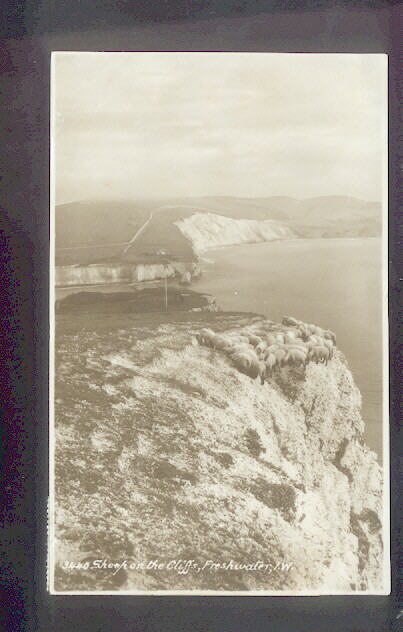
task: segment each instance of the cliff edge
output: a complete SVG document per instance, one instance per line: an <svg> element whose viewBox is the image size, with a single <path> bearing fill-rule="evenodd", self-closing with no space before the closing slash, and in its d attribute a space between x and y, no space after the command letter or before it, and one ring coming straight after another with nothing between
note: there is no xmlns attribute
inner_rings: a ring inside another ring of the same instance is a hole
<svg viewBox="0 0 403 632"><path fill-rule="evenodd" d="M99 327L74 331L57 328L56 417L56 491L55 590L223 590L227 591L344 592L383 589L382 516L382 474L375 455L364 443L360 395L342 352L336 350L328 365L311 363L302 368L284 367L264 384L238 372L222 352L197 345L194 334L207 324L217 332L245 328L257 332L269 322L258 316L230 313L178 315L176 322L135 320ZM127 564L113 570L94 567L94 560ZM171 561L195 562L187 571L168 567ZM140 567L158 559L162 567Z"/></svg>

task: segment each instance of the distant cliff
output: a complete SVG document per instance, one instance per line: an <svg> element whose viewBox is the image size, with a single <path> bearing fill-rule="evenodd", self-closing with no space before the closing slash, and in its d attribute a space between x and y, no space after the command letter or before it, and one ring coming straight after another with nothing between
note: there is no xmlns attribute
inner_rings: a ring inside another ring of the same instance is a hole
<svg viewBox="0 0 403 632"><path fill-rule="evenodd" d="M310 363L306 368L284 368L263 385L238 372L225 354L197 345L194 334L206 324L217 332L246 327L258 333L264 319L244 314L177 315L176 322L146 320L110 321L88 322L84 328L73 330L71 321L58 325L56 389L56 590L206 590L339 591L382 590L382 474L375 455L364 443L361 397L342 353L337 350L328 365ZM105 558L115 561L128 560L136 563L158 559L165 564L170 560L247 564L262 561L267 569L208 568L202 572L128 568L117 571L61 567L65 559L80 565Z"/></svg>
<svg viewBox="0 0 403 632"><path fill-rule="evenodd" d="M260 198L212 197L142 200L89 200L60 205L56 209L56 264L60 265L92 263L120 258L128 243L153 214L152 220L124 258L128 260L139 253L152 252L159 248L166 248L170 253L190 257L192 253L188 242L177 228L176 222L184 219L186 226L189 216L202 213L206 213L241 221L248 220L263 222L268 220L288 228L294 236L306 238L339 237L372 237L381 235L382 208L380 203L365 201L345 196L328 196L313 198L299 199L283 196ZM227 239L224 244L239 243Z"/></svg>
<svg viewBox="0 0 403 632"><path fill-rule="evenodd" d="M77 265L73 266L57 266L55 270L55 283L56 287L61 287L95 285L101 285L117 283L130 283L159 280L167 278L176 278L179 280L185 279L189 281L195 276L200 274L198 267L194 264L175 261L166 261L162 263L110 263L86 265L81 266Z"/></svg>
<svg viewBox="0 0 403 632"><path fill-rule="evenodd" d="M203 213L198 212L175 222L178 227L185 237L191 241L195 252L199 253L214 248L245 243L252 243L284 239L296 237L294 232L280 223L272 220L235 219L207 212Z"/></svg>

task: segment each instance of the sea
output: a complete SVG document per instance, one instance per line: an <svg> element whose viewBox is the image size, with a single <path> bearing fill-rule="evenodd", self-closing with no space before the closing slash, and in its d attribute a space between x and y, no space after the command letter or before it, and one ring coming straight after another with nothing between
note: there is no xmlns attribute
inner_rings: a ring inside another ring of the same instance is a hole
<svg viewBox="0 0 403 632"><path fill-rule="evenodd" d="M362 396L362 413L365 424L365 439L369 447L377 453L381 463L383 430L382 413L382 378L383 356L382 321L382 244L379 238L339 238L335 239L298 239L232 246L208 251L204 254L203 276L191 286L196 290L209 292L215 296L220 307L225 310L256 312L278 322L285 314L333 330L337 336L337 345L345 355Z"/></svg>

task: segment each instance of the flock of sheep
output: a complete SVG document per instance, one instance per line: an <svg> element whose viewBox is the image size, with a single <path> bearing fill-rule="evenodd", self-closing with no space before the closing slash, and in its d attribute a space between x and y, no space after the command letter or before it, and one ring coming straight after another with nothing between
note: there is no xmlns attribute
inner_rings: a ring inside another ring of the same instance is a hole
<svg viewBox="0 0 403 632"><path fill-rule="evenodd" d="M277 329L259 330L259 335L249 329L245 329L223 334L216 333L210 329L204 328L196 335L197 343L223 352L229 356L238 370L254 379L260 377L262 386L268 377L272 375L274 371L286 366L306 366L310 361L327 364L332 357L336 343L336 336L332 331L323 329L313 324L307 324L290 317L284 317L281 322L284 327Z"/></svg>

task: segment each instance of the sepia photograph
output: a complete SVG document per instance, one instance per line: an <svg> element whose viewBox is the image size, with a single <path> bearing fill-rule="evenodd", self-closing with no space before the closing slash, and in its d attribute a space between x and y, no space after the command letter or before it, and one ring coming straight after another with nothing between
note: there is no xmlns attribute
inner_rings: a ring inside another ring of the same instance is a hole
<svg viewBox="0 0 403 632"><path fill-rule="evenodd" d="M390 593L387 266L388 213L387 142L387 55L379 54L83 52L52 52L51 83L51 195L49 445L48 589L51 594L188 595L386 595Z"/></svg>

